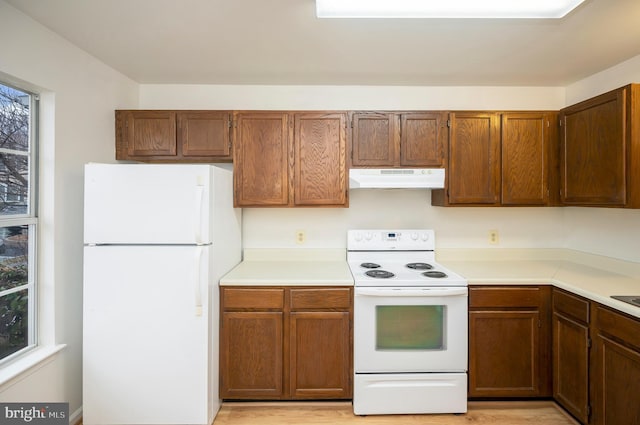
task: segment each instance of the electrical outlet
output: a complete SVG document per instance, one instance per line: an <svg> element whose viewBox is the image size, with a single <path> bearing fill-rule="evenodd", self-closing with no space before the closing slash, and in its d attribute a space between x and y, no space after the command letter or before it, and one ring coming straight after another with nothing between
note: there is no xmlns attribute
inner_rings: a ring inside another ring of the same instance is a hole
<svg viewBox="0 0 640 425"><path fill-rule="evenodd" d="M489 233L489 244L496 245L499 243L499 235L498 230L490 230Z"/></svg>
<svg viewBox="0 0 640 425"><path fill-rule="evenodd" d="M304 244L306 240L306 234L304 230L297 230L296 233L296 244Z"/></svg>

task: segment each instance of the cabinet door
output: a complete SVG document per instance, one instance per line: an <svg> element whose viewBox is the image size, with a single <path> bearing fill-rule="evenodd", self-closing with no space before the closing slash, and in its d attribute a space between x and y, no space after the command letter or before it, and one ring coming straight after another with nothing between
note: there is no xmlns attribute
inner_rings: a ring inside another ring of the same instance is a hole
<svg viewBox="0 0 640 425"><path fill-rule="evenodd" d="M640 424L640 407L637 402L637 396L640 392L640 352L629 348L603 335L597 335L594 342L595 356L594 379L597 383L595 387L594 396L593 413L594 417L593 424L602 425Z"/></svg>
<svg viewBox="0 0 640 425"><path fill-rule="evenodd" d="M470 333L469 348L469 396L474 397L516 397L541 396L539 347L540 343L539 320L539 311L470 311L469 316L469 329Z"/></svg>
<svg viewBox="0 0 640 425"><path fill-rule="evenodd" d="M234 125L234 187L235 191L234 202L236 207L249 206L287 206L289 202L290 185L289 154L289 146L288 113L256 112L252 113L239 113L235 116Z"/></svg>
<svg viewBox="0 0 640 425"><path fill-rule="evenodd" d="M550 345L550 287L545 285L509 286L490 286L469 286L469 396L474 397L547 397L551 396Z"/></svg>
<svg viewBox="0 0 640 425"><path fill-rule="evenodd" d="M562 202L568 205L587 205L624 206L626 202L627 185L626 172L627 153L625 148L627 135L626 108L627 88L622 88L567 108L561 112L562 134L561 156Z"/></svg>
<svg viewBox="0 0 640 425"><path fill-rule="evenodd" d="M352 118L352 165L357 167L360 166L376 166L391 167L398 164L396 128L395 119L395 114L391 113L375 113L353 113Z"/></svg>
<svg viewBox="0 0 640 425"><path fill-rule="evenodd" d="M178 138L178 143L182 148L182 153L183 157L230 157L231 154L230 137L229 138L231 118L230 113L226 112L208 111L177 112Z"/></svg>
<svg viewBox="0 0 640 425"><path fill-rule="evenodd" d="M549 116L543 113L504 113L502 117L502 144L501 148L502 156L501 186L502 204L507 205L545 205L548 201L548 160L550 121Z"/></svg>
<svg viewBox="0 0 640 425"><path fill-rule="evenodd" d="M640 321L596 304L595 303L593 318L594 328L593 355L591 364L592 378L592 384L591 388L593 417L591 423L598 425L640 424L640 405L637 401L637 396L640 392Z"/></svg>
<svg viewBox="0 0 640 425"><path fill-rule="evenodd" d="M220 394L221 398L256 399L275 399L283 397L283 312L223 312L221 323L221 377Z"/></svg>
<svg viewBox="0 0 640 425"><path fill-rule="evenodd" d="M589 330L586 326L555 311L552 319L553 331L553 397L558 403L583 423L587 423L589 415L589 383L588 379L589 355Z"/></svg>
<svg viewBox="0 0 640 425"><path fill-rule="evenodd" d="M116 111L116 159L143 159L151 157L169 157L177 155L176 130L176 114L172 111L151 111L139 110L137 111Z"/></svg>
<svg viewBox="0 0 640 425"><path fill-rule="evenodd" d="M491 113L450 113L450 120L448 190L449 204L475 204L494 205L499 203L500 181L500 147L499 118L497 114Z"/></svg>
<svg viewBox="0 0 640 425"><path fill-rule="evenodd" d="M447 119L440 113L405 113L401 114L400 159L400 165L407 166L438 167L443 167L444 161L443 135L445 138L447 132L443 130L443 122Z"/></svg>
<svg viewBox="0 0 640 425"><path fill-rule="evenodd" d="M347 399L352 397L351 378L350 322L349 312L291 312L290 317L290 381L291 397L299 399Z"/></svg>
<svg viewBox="0 0 640 425"><path fill-rule="evenodd" d="M294 116L295 181L294 188L294 204L298 206L311 205L325 205L346 206L347 202L346 134L346 115L342 113L327 114L305 113L299 113Z"/></svg>

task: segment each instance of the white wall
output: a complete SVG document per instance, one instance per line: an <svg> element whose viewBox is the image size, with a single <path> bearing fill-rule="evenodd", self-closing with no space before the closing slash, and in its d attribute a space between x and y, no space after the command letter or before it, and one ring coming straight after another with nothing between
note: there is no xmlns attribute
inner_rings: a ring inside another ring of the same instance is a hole
<svg viewBox="0 0 640 425"><path fill-rule="evenodd" d="M356 190L350 192L350 207L346 209L321 208L289 209L284 208L270 209L249 208L244 210L243 227L244 248L279 247L344 248L346 229L369 227L426 227L436 229L438 247L496 247L488 244L488 230L497 229L500 235L500 243L497 247L558 247L564 244L563 210L558 208L449 208L431 207L429 191ZM388 109L393 110L466 109L489 110L558 110L564 106L565 89L556 87L453 87L285 86L142 85L140 91L140 104L141 108L264 109L321 110ZM306 230L307 242L302 246L296 245L294 237L296 230Z"/></svg>
<svg viewBox="0 0 640 425"><path fill-rule="evenodd" d="M433 228L436 233L437 248L519 248L523 247L540 248L558 247L563 245L565 236L562 210L558 208L450 208L434 207L430 205L430 192L425 190L351 190L350 195L350 207L346 209L323 208L319 209L261 209L249 208L244 210L243 224L245 248L267 248L271 247L290 248L346 248L346 230L352 228ZM488 245L488 231L496 229L499 233L500 245ZM304 245L295 245L295 233L298 229L306 232L306 241Z"/></svg>
<svg viewBox="0 0 640 425"><path fill-rule="evenodd" d="M631 83L640 83L640 55L638 55L610 68L570 85L566 89L566 105L570 105L600 94L613 90Z"/></svg>
<svg viewBox="0 0 640 425"><path fill-rule="evenodd" d="M636 241L640 239L639 212L591 208L443 208L430 206L430 194L425 191L350 191L350 207L346 209L244 209L244 248L293 247L345 247L345 233L348 228L379 227L430 227L436 230L438 246L442 248L490 248L565 247L640 262L640 250ZM640 56L566 88L552 87L384 87L362 86L228 86L206 85L141 85L140 104L141 108L216 109L279 109L283 110L380 109L403 110L419 109L535 110L556 110L589 97L640 79ZM498 246L488 244L488 232L491 228L499 231L500 241ZM302 246L296 245L294 235L297 230L306 230L307 242Z"/></svg>
<svg viewBox="0 0 640 425"><path fill-rule="evenodd" d="M557 110L564 106L565 96L564 89L557 87L429 87L379 86L261 86L144 84L140 90L140 108L191 109L228 109L315 110L354 110L359 109L388 110L427 110L431 109L480 110L519 110L542 109Z"/></svg>
<svg viewBox="0 0 640 425"><path fill-rule="evenodd" d="M594 208L567 208L565 214L565 220L568 232L566 246L570 248L632 261L640 262L640 210L629 210ZM566 104L569 105L608 91L621 87L630 83L640 83L640 55L571 85L566 88Z"/></svg>
<svg viewBox="0 0 640 425"><path fill-rule="evenodd" d="M138 85L95 59L0 0L0 79L42 94L41 98L40 201L39 270L40 300L39 313L42 319L41 340L46 344L67 344L66 348L45 365L34 369L0 387L0 400L41 401L65 401L70 403L70 413L78 412L82 403L81 371L82 313L82 241L83 163L90 161L114 162L114 108L137 108L138 96Z"/></svg>
<svg viewBox="0 0 640 425"><path fill-rule="evenodd" d="M41 290L46 296L40 313L45 317L43 337L47 342L68 344L67 348L49 362L0 388L0 400L23 400L30 395L54 401L69 401L71 413L81 407L82 182L82 164L89 161L111 162L114 158L113 110L126 108L215 109L520 109L556 109L640 78L640 56L566 88L542 87L353 87L162 85L142 85L138 96L138 85L76 48L0 0L0 78L43 93L41 169ZM500 233L500 247L567 247L640 262L640 251L636 242L640 239L640 211L630 211L578 208L446 208L431 207L427 191L352 191L350 209L244 209L244 247L293 247L295 229L307 230L307 247L344 247L344 233L350 227L433 227L437 231L439 247L487 247L487 230L496 228Z"/></svg>

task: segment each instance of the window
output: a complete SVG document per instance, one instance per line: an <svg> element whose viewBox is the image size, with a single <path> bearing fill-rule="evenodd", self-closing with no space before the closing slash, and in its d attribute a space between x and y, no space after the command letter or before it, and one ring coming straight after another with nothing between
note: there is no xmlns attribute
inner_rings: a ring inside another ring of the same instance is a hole
<svg viewBox="0 0 640 425"><path fill-rule="evenodd" d="M0 83L0 363L7 361L34 346L36 342L35 309L36 304L35 295L35 248L37 219L35 181L36 172L35 149L37 145L36 133L37 96Z"/></svg>

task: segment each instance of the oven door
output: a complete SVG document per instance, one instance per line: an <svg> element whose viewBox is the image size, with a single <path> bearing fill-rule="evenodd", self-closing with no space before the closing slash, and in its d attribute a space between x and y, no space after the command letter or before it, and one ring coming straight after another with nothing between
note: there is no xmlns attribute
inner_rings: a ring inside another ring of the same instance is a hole
<svg viewBox="0 0 640 425"><path fill-rule="evenodd" d="M354 373L434 372L463 372L467 371L468 311L467 303L468 293L467 287L410 288L406 287L356 287L354 299Z"/></svg>

